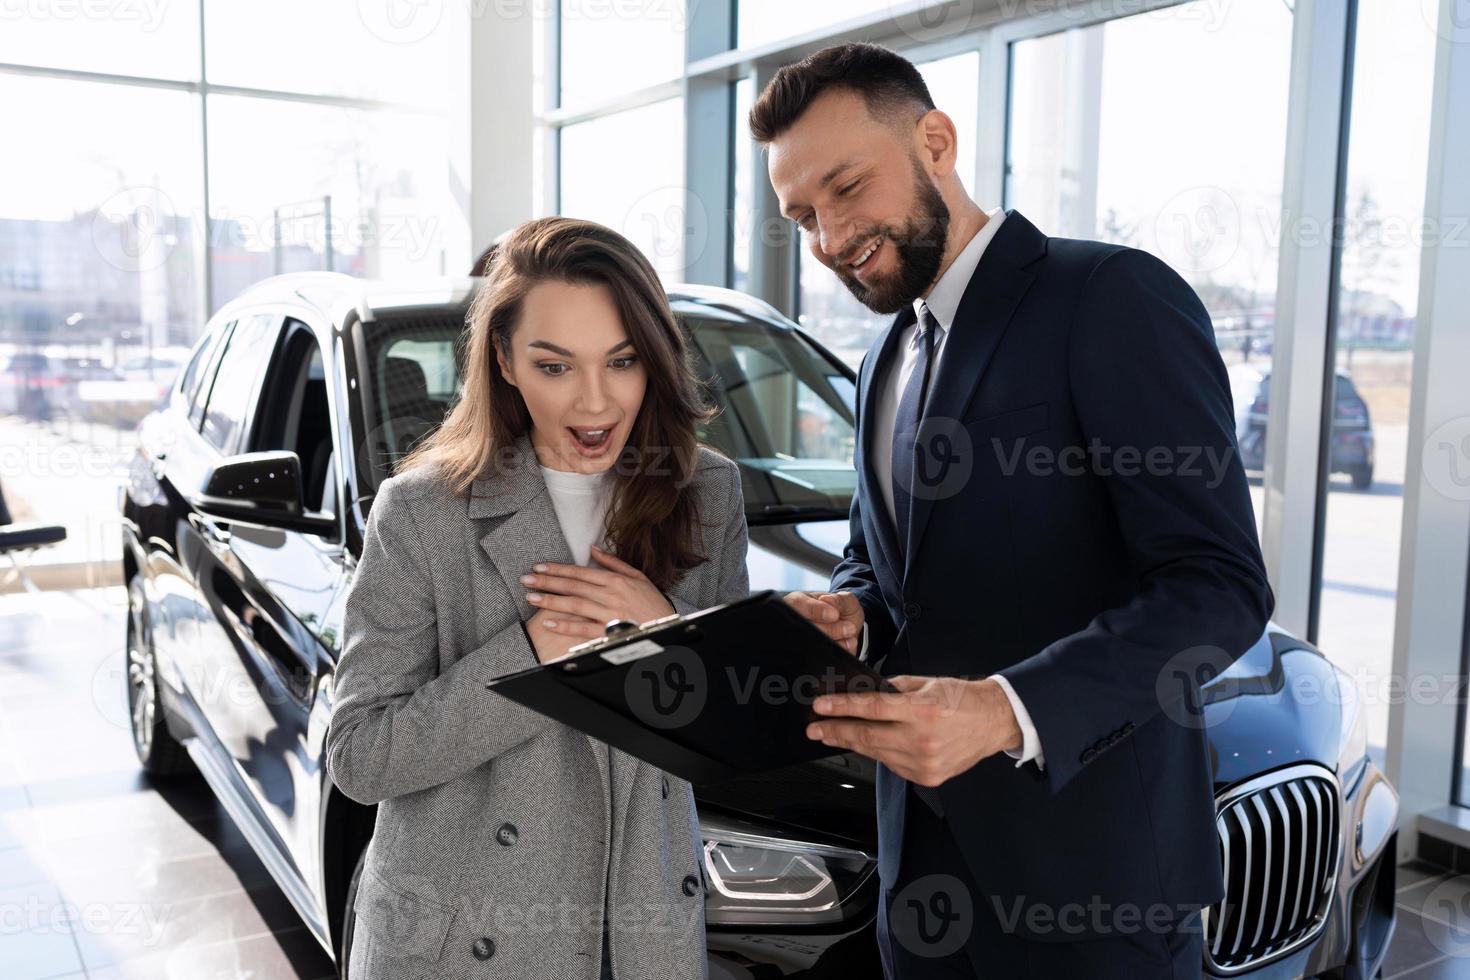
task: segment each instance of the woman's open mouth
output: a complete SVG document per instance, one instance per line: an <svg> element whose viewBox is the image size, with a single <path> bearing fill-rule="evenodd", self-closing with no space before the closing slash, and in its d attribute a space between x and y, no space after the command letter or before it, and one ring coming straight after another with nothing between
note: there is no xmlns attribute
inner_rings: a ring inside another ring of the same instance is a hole
<svg viewBox="0 0 1470 980"><path fill-rule="evenodd" d="M603 455L611 444L616 424L599 427L567 427L567 431L571 434L573 444L584 457L595 458Z"/></svg>

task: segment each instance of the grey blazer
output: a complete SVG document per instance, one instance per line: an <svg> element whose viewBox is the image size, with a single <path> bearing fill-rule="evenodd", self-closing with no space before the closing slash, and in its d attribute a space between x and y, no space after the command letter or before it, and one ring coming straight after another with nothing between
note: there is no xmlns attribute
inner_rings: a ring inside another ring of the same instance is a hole
<svg viewBox="0 0 1470 980"><path fill-rule="evenodd" d="M527 437L520 439L515 459L528 461L474 481L468 500L456 497L426 467L385 480L372 502L361 558L346 600L343 651L335 675L334 710L326 740L328 774L347 797L379 807L355 901L356 921L349 962L351 980L489 977L598 979L605 902L615 971L620 979L707 977L701 843L690 784L485 689L488 680L538 663L522 623L534 613L518 580L537 561L573 562ZM748 595L747 538L739 471L732 461L702 446L691 489L699 495L705 561L665 592L677 612L685 613Z"/></svg>

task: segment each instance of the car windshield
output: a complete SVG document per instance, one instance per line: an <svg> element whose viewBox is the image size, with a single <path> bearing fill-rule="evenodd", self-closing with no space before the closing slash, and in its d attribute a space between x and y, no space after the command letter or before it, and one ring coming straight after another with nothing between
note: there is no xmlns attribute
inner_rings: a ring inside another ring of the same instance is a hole
<svg viewBox="0 0 1470 980"><path fill-rule="evenodd" d="M698 375L709 380L710 394L720 410L714 420L698 429L698 438L739 462L743 471L746 512L751 522L846 517L857 478L853 467L855 387L846 369L794 329L720 308L704 314L680 312ZM440 321L419 317L400 323L385 319L362 324L371 430L366 443L373 489L391 471L391 464L433 429L453 404L462 378L459 344L464 318L447 316Z"/></svg>

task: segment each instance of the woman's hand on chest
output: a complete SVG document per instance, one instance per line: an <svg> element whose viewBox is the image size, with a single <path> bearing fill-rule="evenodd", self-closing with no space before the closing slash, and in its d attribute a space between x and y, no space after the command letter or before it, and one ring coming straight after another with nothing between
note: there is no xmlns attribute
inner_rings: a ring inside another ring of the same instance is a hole
<svg viewBox="0 0 1470 980"><path fill-rule="evenodd" d="M603 636L606 623L620 619L640 623L672 614L675 610L663 593L638 569L609 553L594 547L591 553L599 568L548 562L536 565L534 570L521 578L521 583L528 588L527 600L539 611L533 619L541 619L546 630L558 637L571 637L574 643Z"/></svg>

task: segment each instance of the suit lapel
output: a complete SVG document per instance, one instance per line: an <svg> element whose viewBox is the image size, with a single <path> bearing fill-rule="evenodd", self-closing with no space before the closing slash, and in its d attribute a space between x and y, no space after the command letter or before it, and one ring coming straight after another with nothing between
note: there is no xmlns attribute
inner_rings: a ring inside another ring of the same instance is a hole
<svg viewBox="0 0 1470 980"><path fill-rule="evenodd" d="M887 377L897 356L897 339L917 318L911 304L897 314L880 342L877 355L871 360L868 372L862 379L859 394L862 433L858 449L859 458L855 462L862 485L862 499L871 502L868 509L873 525L879 530L878 543L882 558L894 572L895 580L901 576L902 564L895 525L884 504L879 480L892 478L890 474L877 474L872 464L873 438L893 439L892 431L874 434L873 416L876 384L888 385Z"/></svg>
<svg viewBox="0 0 1470 980"><path fill-rule="evenodd" d="M518 581L538 561L574 564L529 436L521 435L510 452L500 455L505 464L499 469L488 469L472 483L467 511L471 518L505 517L479 539L481 544L516 603L517 611L522 623L537 611L526 599L527 588ZM603 792L605 819L610 820L611 794L607 744L589 735L585 737L595 757Z"/></svg>
<svg viewBox="0 0 1470 980"><path fill-rule="evenodd" d="M959 421L968 406L1023 296L1036 277L1027 267L1046 253L1046 237L1019 213L1011 209L985 249L963 295L932 380L924 418ZM911 503L908 556L902 579L921 546L933 504L930 494L916 494Z"/></svg>

